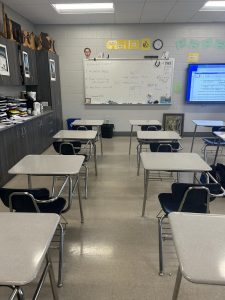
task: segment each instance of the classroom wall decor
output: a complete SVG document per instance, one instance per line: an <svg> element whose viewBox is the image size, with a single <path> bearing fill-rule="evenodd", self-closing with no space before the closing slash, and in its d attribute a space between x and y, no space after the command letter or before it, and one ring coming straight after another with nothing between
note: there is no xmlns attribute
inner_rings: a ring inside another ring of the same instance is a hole
<svg viewBox="0 0 225 300"><path fill-rule="evenodd" d="M150 38L146 37L147 38L137 39L132 39L126 40L122 39L118 40L108 40L106 43L106 49L111 50L150 50L151 48L151 42Z"/></svg>
<svg viewBox="0 0 225 300"><path fill-rule="evenodd" d="M144 59L100 59L84 60L85 92L85 103L88 104L171 104L174 63L174 59L172 58L166 60Z"/></svg>

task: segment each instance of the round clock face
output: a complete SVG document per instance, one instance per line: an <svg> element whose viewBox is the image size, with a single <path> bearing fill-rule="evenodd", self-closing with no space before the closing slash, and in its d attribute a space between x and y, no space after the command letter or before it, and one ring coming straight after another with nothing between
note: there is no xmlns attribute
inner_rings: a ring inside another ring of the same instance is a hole
<svg viewBox="0 0 225 300"><path fill-rule="evenodd" d="M159 50L163 47L163 43L162 40L158 39L157 38L154 42L153 40L153 47L155 50Z"/></svg>

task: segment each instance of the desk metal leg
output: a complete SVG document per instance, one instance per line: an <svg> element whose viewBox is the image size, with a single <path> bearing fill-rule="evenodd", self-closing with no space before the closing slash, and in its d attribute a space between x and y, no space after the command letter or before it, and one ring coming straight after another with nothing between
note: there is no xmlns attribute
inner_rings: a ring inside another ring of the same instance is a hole
<svg viewBox="0 0 225 300"><path fill-rule="evenodd" d="M13 289L13 291L8 300L12 300L15 299L15 298L17 295L17 299L20 300L24 300L25 298L24 299L24 294L21 288L19 287L12 287Z"/></svg>
<svg viewBox="0 0 225 300"><path fill-rule="evenodd" d="M130 139L129 148L129 156L131 152L131 144L133 129L133 125L131 125Z"/></svg>
<svg viewBox="0 0 225 300"><path fill-rule="evenodd" d="M140 156L142 149L142 143L140 143L138 148L136 149L138 149L137 154L138 159L138 163L137 176L139 176L140 168L140 160L141 160Z"/></svg>
<svg viewBox="0 0 225 300"><path fill-rule="evenodd" d="M24 293L21 287L19 287L17 291L17 296L18 300L24 300L25 298Z"/></svg>
<svg viewBox="0 0 225 300"><path fill-rule="evenodd" d="M52 263L49 253L47 253L47 260L49 264L49 271L48 269L50 281L53 295L54 300L59 300L59 298L57 292L56 283L54 274L53 270Z"/></svg>
<svg viewBox="0 0 225 300"><path fill-rule="evenodd" d="M142 212L142 216L143 218L145 214L145 210L147 198L148 183L149 171L145 169L144 170L144 196L143 203Z"/></svg>
<svg viewBox="0 0 225 300"><path fill-rule="evenodd" d="M79 203L80 213L81 219L81 223L84 223L84 219L83 212L82 202L80 192L80 187L79 176L77 181L78 193L78 197Z"/></svg>
<svg viewBox="0 0 225 300"><path fill-rule="evenodd" d="M103 150L102 137L101 131L101 127L100 125L98 129L99 135L99 136L101 147L101 155L103 155Z"/></svg>
<svg viewBox="0 0 225 300"><path fill-rule="evenodd" d="M221 145L218 145L216 151L216 152L213 164L214 166L216 163L217 158L220 146Z"/></svg>
<svg viewBox="0 0 225 300"><path fill-rule="evenodd" d="M193 151L193 147L196 134L197 129L197 125L195 125L195 127L192 140L191 148L190 152L192 152Z"/></svg>
<svg viewBox="0 0 225 300"><path fill-rule="evenodd" d="M40 280L36 289L33 297L32 300L34 300L38 299L39 294L45 280L47 273L49 273L49 275L51 286L53 297L54 300L59 300L57 292L56 283L54 274L53 270L52 263L49 253L47 253L46 256L46 264L43 272L41 276Z"/></svg>
<svg viewBox="0 0 225 300"><path fill-rule="evenodd" d="M174 289L173 296L172 300L177 300L180 287L182 276L182 274L180 270L180 267L178 267L177 275L176 280L175 286Z"/></svg>
<svg viewBox="0 0 225 300"><path fill-rule="evenodd" d="M32 187L31 175L28 175L28 188L31 189Z"/></svg>
<svg viewBox="0 0 225 300"><path fill-rule="evenodd" d="M94 150L94 156L95 170L95 174L97 177L97 160L96 149L96 145L94 142L93 146Z"/></svg>

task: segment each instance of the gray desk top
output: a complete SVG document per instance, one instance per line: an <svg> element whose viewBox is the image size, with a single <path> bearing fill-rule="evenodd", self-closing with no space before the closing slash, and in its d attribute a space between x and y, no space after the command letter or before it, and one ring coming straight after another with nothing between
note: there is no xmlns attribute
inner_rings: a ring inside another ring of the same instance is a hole
<svg viewBox="0 0 225 300"><path fill-rule="evenodd" d="M225 126L225 122L220 120L192 120L193 123L198 126L208 127L221 126Z"/></svg>
<svg viewBox="0 0 225 300"><path fill-rule="evenodd" d="M59 216L55 214L39 213L0 213L0 266L1 264L0 273L0 285L10 285L21 286L31 282L35 279L43 261L59 221Z"/></svg>
<svg viewBox="0 0 225 300"><path fill-rule="evenodd" d="M161 126L162 124L157 120L130 120L129 119L130 125L138 126L147 125L151 126L152 124L152 126L157 125Z"/></svg>
<svg viewBox="0 0 225 300"><path fill-rule="evenodd" d="M84 155L28 155L22 159L14 166L9 170L9 174L42 175L75 175L79 173L81 167L84 160Z"/></svg>
<svg viewBox="0 0 225 300"><path fill-rule="evenodd" d="M80 119L82 120L74 120L76 121L72 122L72 125L83 126L99 126L103 125L104 121L105 120L86 120Z"/></svg>
<svg viewBox="0 0 225 300"><path fill-rule="evenodd" d="M179 140L181 139L180 135L177 132L173 131L137 131L137 139L140 140L175 140Z"/></svg>
<svg viewBox="0 0 225 300"><path fill-rule="evenodd" d="M225 132L221 131L215 131L214 134L219 137L224 141L225 141Z"/></svg>
<svg viewBox="0 0 225 300"><path fill-rule="evenodd" d="M144 169L154 171L152 170L159 171L171 171L196 172L209 171L212 169L211 168L198 154L194 153L161 153L143 152L140 154L142 163L144 167Z"/></svg>
<svg viewBox="0 0 225 300"><path fill-rule="evenodd" d="M171 226L175 245L182 274L188 280L195 283L225 285L225 241L224 237L225 227L225 215L202 214L180 213L169 213L169 219Z"/></svg>
<svg viewBox="0 0 225 300"><path fill-rule="evenodd" d="M97 135L97 131L93 130L62 130L53 136L54 139L71 140L93 140L95 139Z"/></svg>

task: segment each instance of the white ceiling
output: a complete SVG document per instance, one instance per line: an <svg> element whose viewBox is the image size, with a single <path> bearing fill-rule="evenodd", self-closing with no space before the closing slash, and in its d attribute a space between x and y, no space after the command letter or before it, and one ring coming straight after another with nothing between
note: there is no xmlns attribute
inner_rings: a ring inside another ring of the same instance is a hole
<svg viewBox="0 0 225 300"><path fill-rule="evenodd" d="M84 1L78 0L5 0L5 4L35 24L104 24L139 23L164 23L197 22L225 22L225 12L199 12L199 10L207 0L113 0L115 7L115 13L113 14L72 15L58 15L51 5L51 3L92 2L107 2L107 0L88 0Z"/></svg>

